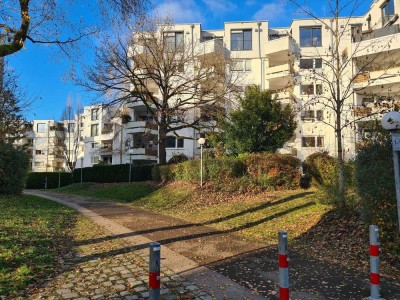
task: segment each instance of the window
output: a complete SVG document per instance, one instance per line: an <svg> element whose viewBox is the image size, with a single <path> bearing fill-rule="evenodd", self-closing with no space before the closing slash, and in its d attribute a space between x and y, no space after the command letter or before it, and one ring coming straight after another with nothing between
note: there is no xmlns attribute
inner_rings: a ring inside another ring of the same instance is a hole
<svg viewBox="0 0 400 300"><path fill-rule="evenodd" d="M251 71L251 60L249 59L245 59L243 60L234 60L232 64L232 71Z"/></svg>
<svg viewBox="0 0 400 300"><path fill-rule="evenodd" d="M184 139L182 138L178 138L177 141L177 148L184 148Z"/></svg>
<svg viewBox="0 0 400 300"><path fill-rule="evenodd" d="M324 137L318 136L320 137L302 137L302 147L323 147L324 145Z"/></svg>
<svg viewBox="0 0 400 300"><path fill-rule="evenodd" d="M166 148L175 148L176 138L173 136L167 136L166 143Z"/></svg>
<svg viewBox="0 0 400 300"><path fill-rule="evenodd" d="M169 33L164 33L164 41L166 49L171 51L177 49L182 49L184 45L184 33L182 32L167 32Z"/></svg>
<svg viewBox="0 0 400 300"><path fill-rule="evenodd" d="M382 11L382 26L386 25L394 16L395 14L394 4L394 0L386 0L381 7Z"/></svg>
<svg viewBox="0 0 400 300"><path fill-rule="evenodd" d="M37 132L40 133L45 133L47 129L46 124L47 123L37 123Z"/></svg>
<svg viewBox="0 0 400 300"><path fill-rule="evenodd" d="M73 123L68 123L68 131L69 133L73 133L75 129L75 124Z"/></svg>
<svg viewBox="0 0 400 300"><path fill-rule="evenodd" d="M91 157L91 164L98 164L99 162L99 157Z"/></svg>
<svg viewBox="0 0 400 300"><path fill-rule="evenodd" d="M42 155L45 153L41 150L36 150L35 153L37 155Z"/></svg>
<svg viewBox="0 0 400 300"><path fill-rule="evenodd" d="M91 112L91 120L93 121L98 120L99 115L98 117L98 115L99 109L95 108L97 109L92 109Z"/></svg>
<svg viewBox="0 0 400 300"><path fill-rule="evenodd" d="M91 127L91 137L97 136L98 134L98 124L92 124Z"/></svg>
<svg viewBox="0 0 400 300"><path fill-rule="evenodd" d="M300 59L300 69L313 69L313 59Z"/></svg>
<svg viewBox="0 0 400 300"><path fill-rule="evenodd" d="M99 147L99 143L91 143L91 148L93 149L97 149Z"/></svg>
<svg viewBox="0 0 400 300"><path fill-rule="evenodd" d="M322 46L321 27L300 27L300 47L317 47Z"/></svg>
<svg viewBox="0 0 400 300"><path fill-rule="evenodd" d="M302 114L302 119L305 120L313 120L315 118L315 114L314 110L306 110L308 111L304 111Z"/></svg>
<svg viewBox="0 0 400 300"><path fill-rule="evenodd" d="M301 94L304 95L313 95L314 93L314 86L313 84L310 84L306 85L301 85Z"/></svg>
<svg viewBox="0 0 400 300"><path fill-rule="evenodd" d="M321 58L318 58L314 59L314 68L322 68L322 60Z"/></svg>
<svg viewBox="0 0 400 300"><path fill-rule="evenodd" d="M323 88L322 84L316 84L316 94L318 95L322 95L323 93Z"/></svg>
<svg viewBox="0 0 400 300"><path fill-rule="evenodd" d="M40 166L44 166L44 162L39 161L35 161L34 165L35 163L35 166L39 167Z"/></svg>
<svg viewBox="0 0 400 300"><path fill-rule="evenodd" d="M316 117L318 121L323 121L324 117L323 119L323 111L321 110L317 110L317 117Z"/></svg>
<svg viewBox="0 0 400 300"><path fill-rule="evenodd" d="M252 30L251 29L247 30L231 31L231 51L233 51L252 50Z"/></svg>

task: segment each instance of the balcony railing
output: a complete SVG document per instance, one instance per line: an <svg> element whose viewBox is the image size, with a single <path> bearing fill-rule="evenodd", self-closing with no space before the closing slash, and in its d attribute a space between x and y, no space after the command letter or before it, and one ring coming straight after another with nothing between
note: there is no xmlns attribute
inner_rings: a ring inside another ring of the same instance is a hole
<svg viewBox="0 0 400 300"><path fill-rule="evenodd" d="M368 72L364 72L366 73L357 74L354 79L354 83L358 83L368 81L370 78L370 73Z"/></svg>
<svg viewBox="0 0 400 300"><path fill-rule="evenodd" d="M355 107L354 110L354 115L357 117L365 117L371 114L372 112L372 108L370 107L365 107L361 106L359 107Z"/></svg>
<svg viewBox="0 0 400 300"><path fill-rule="evenodd" d="M386 36L396 34L400 32L400 29L399 24L395 24L395 25L383 27L375 30L371 30L365 31L358 35L353 36L353 43L355 43L369 40Z"/></svg>
<svg viewBox="0 0 400 300"><path fill-rule="evenodd" d="M195 49L195 53L197 56L210 54L211 53L224 53L224 44L222 39L213 39L207 41L201 42L197 44Z"/></svg>

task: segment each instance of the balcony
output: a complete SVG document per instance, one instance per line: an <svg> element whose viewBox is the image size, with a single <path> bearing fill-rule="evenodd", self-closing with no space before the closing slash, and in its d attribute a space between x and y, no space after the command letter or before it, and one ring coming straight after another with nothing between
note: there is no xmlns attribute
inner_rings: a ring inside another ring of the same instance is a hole
<svg viewBox="0 0 400 300"><path fill-rule="evenodd" d="M295 96L292 92L288 91L272 91L272 99L274 99L281 102L283 104L291 104L295 102L296 101L296 97Z"/></svg>
<svg viewBox="0 0 400 300"><path fill-rule="evenodd" d="M198 43L195 47L195 55L198 56L204 56L209 54L218 53L224 54L225 53L225 49L224 44L222 39L212 39L214 40L210 40Z"/></svg>
<svg viewBox="0 0 400 300"><path fill-rule="evenodd" d="M295 51L295 45L294 40L290 37L288 36L277 39L271 40L268 41L266 49L266 55L271 59L275 57L276 56L287 56Z"/></svg>
<svg viewBox="0 0 400 300"><path fill-rule="evenodd" d="M281 65L270 67L267 68L265 77L269 84L269 89L272 90L279 90L287 88L293 85L294 77L294 71L290 64L286 63Z"/></svg>
<svg viewBox="0 0 400 300"><path fill-rule="evenodd" d="M359 106L354 108L354 116L357 117L365 117L369 116L372 112L372 108L370 107Z"/></svg>
<svg viewBox="0 0 400 300"><path fill-rule="evenodd" d="M357 36L353 37L352 50L353 54L352 55L353 58L370 56L372 60L373 54L377 54L381 53L385 51L395 51L400 49L400 29L399 24L385 27L376 30L366 31Z"/></svg>
<svg viewBox="0 0 400 300"><path fill-rule="evenodd" d="M135 97L127 102L127 107L132 108L142 107L146 107L146 104L143 102L146 102L148 106L154 106L154 104L153 102L148 95L145 95L146 93L143 94L143 99L140 99L140 97ZM153 94L156 94L158 91L158 87L156 92L153 92ZM152 90L153 90L153 88L149 89Z"/></svg>
<svg viewBox="0 0 400 300"><path fill-rule="evenodd" d="M112 144L103 144L99 149L100 155L109 155L113 153L113 148Z"/></svg>
<svg viewBox="0 0 400 300"><path fill-rule="evenodd" d="M129 156L131 156L131 159L134 160L146 160L156 161L158 156L158 152L157 149L146 148L144 147L142 148L132 148L128 150L128 159L129 161Z"/></svg>
<svg viewBox="0 0 400 300"><path fill-rule="evenodd" d="M378 69L373 71L365 72L361 74L356 75L354 79L354 89L360 91L364 91L368 93L377 94L384 92L388 93L388 89L394 90L395 86L397 86L400 82L400 66L393 66L392 68L381 70Z"/></svg>
<svg viewBox="0 0 400 300"><path fill-rule="evenodd" d="M156 123L148 121L132 121L127 123L126 133L128 134L143 133L148 133L156 135L158 134L158 126Z"/></svg>

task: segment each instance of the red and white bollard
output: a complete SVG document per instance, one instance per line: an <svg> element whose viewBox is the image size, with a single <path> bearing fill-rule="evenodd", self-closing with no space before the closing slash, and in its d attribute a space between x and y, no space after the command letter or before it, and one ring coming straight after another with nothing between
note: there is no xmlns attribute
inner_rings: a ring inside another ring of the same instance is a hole
<svg viewBox="0 0 400 300"><path fill-rule="evenodd" d="M279 267L279 300L289 300L289 281L288 258L288 237L286 231L280 230L278 236L279 241L278 245Z"/></svg>
<svg viewBox="0 0 400 300"><path fill-rule="evenodd" d="M159 300L160 298L160 243L156 242L152 242L151 244L150 242L150 251L149 274L149 298L152 300Z"/></svg>
<svg viewBox="0 0 400 300"><path fill-rule="evenodd" d="M380 279L379 266L380 262L379 257L379 230L378 226L374 225L370 225L369 229L370 243L370 295L369 300L380 300Z"/></svg>

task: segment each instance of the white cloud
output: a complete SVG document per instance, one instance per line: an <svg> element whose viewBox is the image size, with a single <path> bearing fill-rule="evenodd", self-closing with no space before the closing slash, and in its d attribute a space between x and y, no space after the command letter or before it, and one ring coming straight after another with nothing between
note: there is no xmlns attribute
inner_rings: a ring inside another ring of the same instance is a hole
<svg viewBox="0 0 400 300"><path fill-rule="evenodd" d="M237 7L237 5L228 0L203 0L203 1L206 5L208 8L208 9L212 11L214 15L217 15L225 13L231 11L235 10Z"/></svg>
<svg viewBox="0 0 400 300"><path fill-rule="evenodd" d="M173 22L178 23L186 23L203 22L204 18L197 4L192 0L181 1L177 0L166 0L157 6L157 8L151 13L155 17L159 17L164 18L168 17L172 18Z"/></svg>
<svg viewBox="0 0 400 300"><path fill-rule="evenodd" d="M282 3L268 3L264 5L253 15L253 19L258 20L262 20L275 21L283 18L287 16L288 12L285 9L285 5Z"/></svg>

